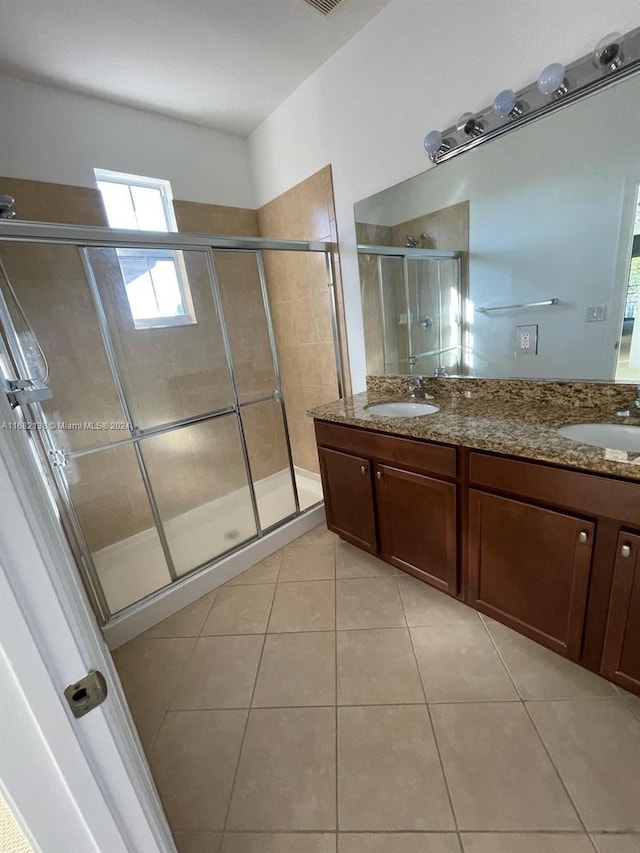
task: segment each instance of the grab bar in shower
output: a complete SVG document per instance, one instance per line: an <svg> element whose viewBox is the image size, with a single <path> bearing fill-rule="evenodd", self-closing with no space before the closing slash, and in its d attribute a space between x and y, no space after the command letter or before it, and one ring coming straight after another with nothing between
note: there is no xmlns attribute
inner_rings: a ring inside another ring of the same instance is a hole
<svg viewBox="0 0 640 853"><path fill-rule="evenodd" d="M560 301L557 297L552 299L536 302L532 302L490 307L479 307L475 310L480 313L487 313L495 311L536 307L558 305Z"/></svg>

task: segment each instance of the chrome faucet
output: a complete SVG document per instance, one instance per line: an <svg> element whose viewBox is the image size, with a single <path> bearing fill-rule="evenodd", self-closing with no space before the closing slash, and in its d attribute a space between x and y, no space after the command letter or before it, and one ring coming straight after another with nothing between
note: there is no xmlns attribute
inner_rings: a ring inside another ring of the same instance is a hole
<svg viewBox="0 0 640 853"><path fill-rule="evenodd" d="M422 376L411 376L409 385L410 395L410 400L424 399L425 395L425 391L422 387Z"/></svg>
<svg viewBox="0 0 640 853"><path fill-rule="evenodd" d="M446 368L441 366L436 368L434 376L437 378L446 378L447 376Z"/></svg>
<svg viewBox="0 0 640 853"><path fill-rule="evenodd" d="M636 385L636 396L634 402L634 406L636 409L640 409L640 384Z"/></svg>

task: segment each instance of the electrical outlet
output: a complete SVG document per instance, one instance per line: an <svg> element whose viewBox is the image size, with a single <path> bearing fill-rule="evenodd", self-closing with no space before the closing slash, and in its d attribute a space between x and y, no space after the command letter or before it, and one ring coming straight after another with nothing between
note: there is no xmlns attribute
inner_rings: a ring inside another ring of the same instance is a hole
<svg viewBox="0 0 640 853"><path fill-rule="evenodd" d="M606 306L601 305L599 306L592 306L586 308L586 322L595 322L602 321L606 319Z"/></svg>
<svg viewBox="0 0 640 853"><path fill-rule="evenodd" d="M515 353L516 357L537 355L538 333L538 325L528 325L526 326L519 326L515 327Z"/></svg>

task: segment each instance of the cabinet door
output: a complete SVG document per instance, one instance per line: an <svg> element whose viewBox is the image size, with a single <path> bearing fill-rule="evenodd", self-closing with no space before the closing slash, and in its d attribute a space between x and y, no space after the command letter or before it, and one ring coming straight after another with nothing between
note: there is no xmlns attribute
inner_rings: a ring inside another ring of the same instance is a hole
<svg viewBox="0 0 640 853"><path fill-rule="evenodd" d="M625 688L635 692L640 692L640 536L622 533L618 539L617 552L605 641L602 671L603 675Z"/></svg>
<svg viewBox="0 0 640 853"><path fill-rule="evenodd" d="M471 605L557 652L573 659L580 657L584 627L594 531L594 524L583 519L525 503L470 489L469 573L470 601Z"/></svg>
<svg viewBox="0 0 640 853"><path fill-rule="evenodd" d="M367 459L321 447L318 448L328 528L343 538L364 549L377 554L377 541L374 509L371 462Z"/></svg>
<svg viewBox="0 0 640 853"><path fill-rule="evenodd" d="M436 587L455 595L457 590L456 543L456 498L455 485L393 467L376 465L376 491L381 540L381 550L383 558L397 567L414 575Z"/></svg>

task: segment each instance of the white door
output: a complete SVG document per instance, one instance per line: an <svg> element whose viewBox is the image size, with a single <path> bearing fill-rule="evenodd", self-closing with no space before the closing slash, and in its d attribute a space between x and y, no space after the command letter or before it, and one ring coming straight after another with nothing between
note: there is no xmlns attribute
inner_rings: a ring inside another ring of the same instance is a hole
<svg viewBox="0 0 640 853"><path fill-rule="evenodd" d="M18 421L2 391L0 403L0 790L35 851L46 853L164 853L176 850L112 660L87 601L69 548L31 450L28 433L14 427ZM64 688L93 670L99 670L106 678L109 692L105 702L80 719L74 718L64 696Z"/></svg>

